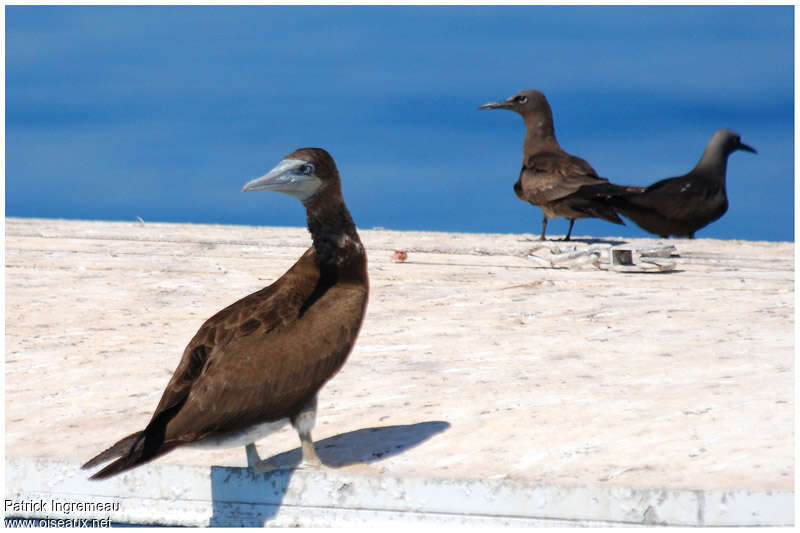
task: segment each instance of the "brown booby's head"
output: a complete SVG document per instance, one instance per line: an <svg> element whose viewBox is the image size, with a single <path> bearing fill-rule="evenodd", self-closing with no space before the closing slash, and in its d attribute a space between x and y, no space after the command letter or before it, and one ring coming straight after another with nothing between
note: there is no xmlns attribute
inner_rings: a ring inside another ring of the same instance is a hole
<svg viewBox="0 0 800 533"><path fill-rule="evenodd" d="M487 103L477 108L480 110L487 109L505 109L514 111L524 116L528 114L545 111L550 112L550 107L543 93L536 90L523 90L517 94L503 101Z"/></svg>
<svg viewBox="0 0 800 533"><path fill-rule="evenodd" d="M266 174L245 184L242 192L259 191L273 191L286 193L305 203L322 191L330 190L340 192L340 183L338 171L332 157L326 150L319 148L301 148L285 156L281 162Z"/></svg>

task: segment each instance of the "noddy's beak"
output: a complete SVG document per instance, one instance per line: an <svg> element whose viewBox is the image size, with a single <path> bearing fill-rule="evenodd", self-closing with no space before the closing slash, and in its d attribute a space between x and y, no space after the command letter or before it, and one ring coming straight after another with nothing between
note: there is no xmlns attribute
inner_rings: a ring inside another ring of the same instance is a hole
<svg viewBox="0 0 800 533"><path fill-rule="evenodd" d="M321 184L321 180L316 175L303 173L301 169L307 165L306 161L291 159L285 159L265 175L252 180L243 186L242 192L263 191L273 191L287 193L303 202L316 192Z"/></svg>
<svg viewBox="0 0 800 533"><path fill-rule="evenodd" d="M743 143L739 142L736 148L736 149L746 151L757 154L757 151L753 148Z"/></svg>
<svg viewBox="0 0 800 533"><path fill-rule="evenodd" d="M493 102L487 103L478 107L477 110L492 109L510 109L513 104L512 100L506 100L499 102Z"/></svg>

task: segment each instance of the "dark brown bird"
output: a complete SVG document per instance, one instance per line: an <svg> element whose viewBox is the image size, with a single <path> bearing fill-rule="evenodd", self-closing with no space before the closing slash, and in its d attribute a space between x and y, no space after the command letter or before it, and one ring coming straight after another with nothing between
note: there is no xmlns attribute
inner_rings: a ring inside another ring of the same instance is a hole
<svg viewBox="0 0 800 533"><path fill-rule="evenodd" d="M523 148L522 170L513 190L518 198L541 208L544 214L540 239L544 241L548 218L566 217L571 222L565 240L569 241L575 220L579 218L593 217L624 225L624 222L607 202L606 195L612 192L626 191L630 188L612 184L605 178L599 177L593 168L585 160L567 153L561 148L556 139L551 109L543 93L535 90L525 90L503 101L484 104L477 109L507 109L518 113L524 118L526 133Z"/></svg>
<svg viewBox="0 0 800 533"><path fill-rule="evenodd" d="M693 238L696 231L721 217L729 209L726 191L726 170L728 156L735 151L742 150L757 153L755 149L742 143L739 134L727 129L719 129L710 139L701 158L696 167L684 176L669 178L656 182L640 192L632 191L614 194L609 201L617 208L620 213L634 221L642 229L665 238L671 235Z"/></svg>
<svg viewBox="0 0 800 533"><path fill-rule="evenodd" d="M249 465L260 472L280 467L259 459L254 443L289 422L297 429L301 441L304 464L320 465L310 433L315 421L317 392L343 365L356 340L366 308L368 292L367 263L365 252L342 196L338 171L331 156L321 148L302 148L288 155L271 172L244 185L243 191L280 191L294 196L304 204L313 244L284 275L272 284L228 306L207 320L189 343L146 429L127 436L83 465L87 469L112 459L116 460L92 476L92 480L106 478L152 460L180 446L245 446Z"/></svg>

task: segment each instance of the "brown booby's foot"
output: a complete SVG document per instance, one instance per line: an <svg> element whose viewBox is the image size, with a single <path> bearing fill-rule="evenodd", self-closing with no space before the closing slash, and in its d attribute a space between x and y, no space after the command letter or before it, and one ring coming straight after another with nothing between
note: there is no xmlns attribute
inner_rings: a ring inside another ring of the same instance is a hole
<svg viewBox="0 0 800 533"><path fill-rule="evenodd" d="M295 465L287 464L279 464L270 459L264 460L260 459L259 455L254 443L246 444L246 451L248 467L252 468L256 472L262 472L260 473L282 470L289 470L295 468Z"/></svg>
<svg viewBox="0 0 800 533"><path fill-rule="evenodd" d="M298 433L301 441L302 457L301 463L298 466L298 468L320 468L324 466L324 464L319 457L317 453L309 431L305 433Z"/></svg>
<svg viewBox="0 0 800 533"><path fill-rule="evenodd" d="M309 470L325 467L314 450L313 456L309 456L304 449L303 457L300 463L296 464L286 463L278 463L271 459L262 460L259 456L256 448L254 444L248 444L246 448L248 467L252 468L255 472L266 473L275 471L296 470L294 469Z"/></svg>
<svg viewBox="0 0 800 533"><path fill-rule="evenodd" d="M292 470L296 469L299 465L285 464L277 464L269 460L263 460L249 466L256 472L263 473L267 473L277 471L281 471Z"/></svg>

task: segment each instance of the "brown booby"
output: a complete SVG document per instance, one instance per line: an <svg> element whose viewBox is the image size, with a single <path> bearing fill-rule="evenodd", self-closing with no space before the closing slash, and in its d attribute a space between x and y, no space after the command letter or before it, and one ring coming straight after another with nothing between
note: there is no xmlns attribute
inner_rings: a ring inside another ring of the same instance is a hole
<svg viewBox="0 0 800 533"><path fill-rule="evenodd" d="M545 233L548 219L562 217L569 219L570 223L568 232L564 240L568 241L576 219L590 217L599 218L624 226L624 221L618 216L614 208L607 203L606 195L613 192L625 191L630 188L612 184L605 178L599 177L593 168L585 160L567 153L561 148L556 139L551 108L543 93L535 90L525 90L505 100L482 105L477 109L506 109L519 113L524 119L526 131L523 147L522 169L518 180L514 186L514 191L517 197L541 208L544 214L540 239L545 241Z"/></svg>
<svg viewBox="0 0 800 533"><path fill-rule="evenodd" d="M661 180L640 191L624 191L613 195L609 200L621 214L629 218L644 230L665 238L671 235L693 238L696 231L721 217L728 210L728 201L726 191L726 170L728 156L735 151L740 150L757 153L755 149L741 142L740 135L728 129L720 129L713 134L695 168L685 175Z"/></svg>
<svg viewBox="0 0 800 533"><path fill-rule="evenodd" d="M279 468L259 459L254 443L289 422L298 430L304 464L320 465L310 433L315 421L317 392L340 369L354 345L366 309L368 293L367 259L355 225L342 197L339 174L331 156L321 148L301 148L288 155L269 173L246 184L242 191L279 191L299 199L305 206L313 244L292 267L274 283L226 307L207 320L190 341L146 428L127 436L83 465L87 469L112 459L116 460L92 476L92 480L106 478L161 456L179 446L245 446L249 465L260 472Z"/></svg>

